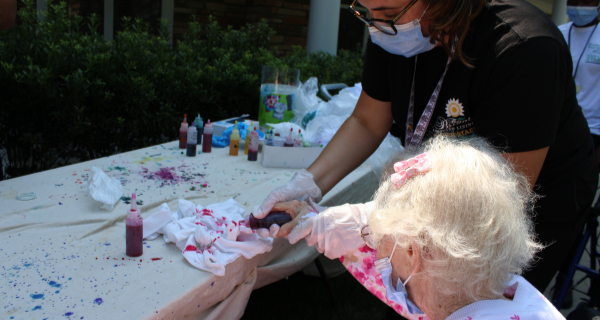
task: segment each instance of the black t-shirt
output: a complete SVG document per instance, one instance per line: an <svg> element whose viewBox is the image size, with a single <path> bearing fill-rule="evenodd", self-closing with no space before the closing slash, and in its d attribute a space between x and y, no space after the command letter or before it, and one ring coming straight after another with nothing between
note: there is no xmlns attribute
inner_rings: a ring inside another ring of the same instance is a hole
<svg viewBox="0 0 600 320"><path fill-rule="evenodd" d="M445 134L460 137L474 135L484 137L506 152L524 152L550 147L538 179L536 191L545 197L548 189L578 174L593 161L594 152L588 125L577 102L570 53L561 33L549 18L537 8L522 0L487 0L483 9L473 22L465 43L465 53L473 59L473 68L469 68L459 61L452 61L443 82L437 103L427 129L424 140L436 134ZM415 74L414 127L417 123L444 70L449 56L439 47L418 55L417 70L414 74L415 59L391 54L369 40L366 54L362 79L363 90L372 98L382 101L391 101L393 117L399 128L400 138L404 142L408 109L412 82ZM559 222L562 218L547 216L543 220Z"/></svg>

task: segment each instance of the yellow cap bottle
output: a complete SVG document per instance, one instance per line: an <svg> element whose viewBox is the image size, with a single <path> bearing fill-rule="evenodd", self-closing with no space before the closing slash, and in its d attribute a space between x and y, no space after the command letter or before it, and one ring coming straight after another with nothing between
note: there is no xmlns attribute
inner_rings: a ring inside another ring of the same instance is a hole
<svg viewBox="0 0 600 320"><path fill-rule="evenodd" d="M230 148L229 155L232 156L238 156L239 148L239 142L240 138L239 131L237 126L237 122L236 120L234 127L234 128L230 137Z"/></svg>

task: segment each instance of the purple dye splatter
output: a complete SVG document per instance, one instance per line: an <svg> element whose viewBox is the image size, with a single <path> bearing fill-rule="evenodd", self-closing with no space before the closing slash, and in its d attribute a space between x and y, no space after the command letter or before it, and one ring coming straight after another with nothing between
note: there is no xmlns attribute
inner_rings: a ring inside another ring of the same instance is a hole
<svg viewBox="0 0 600 320"><path fill-rule="evenodd" d="M56 288L61 288L62 285L58 283L54 282L56 281L51 281L47 283L49 284L49 285Z"/></svg>
<svg viewBox="0 0 600 320"><path fill-rule="evenodd" d="M65 316L69 316L73 315L73 312L68 312L63 315Z"/></svg>
<svg viewBox="0 0 600 320"><path fill-rule="evenodd" d="M103 303L103 299L101 298L96 298L94 301L95 304L101 305Z"/></svg>
<svg viewBox="0 0 600 320"><path fill-rule="evenodd" d="M37 306L36 306L31 310L33 311L40 310L43 308L39 305Z"/></svg>
<svg viewBox="0 0 600 320"><path fill-rule="evenodd" d="M42 299L44 298L44 294L30 294L30 297L34 299Z"/></svg>

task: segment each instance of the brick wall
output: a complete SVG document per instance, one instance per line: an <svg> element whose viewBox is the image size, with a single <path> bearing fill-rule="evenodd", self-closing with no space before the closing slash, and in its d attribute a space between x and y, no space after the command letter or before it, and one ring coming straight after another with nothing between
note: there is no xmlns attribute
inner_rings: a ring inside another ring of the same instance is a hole
<svg viewBox="0 0 600 320"><path fill-rule="evenodd" d="M277 33L271 39L271 43L277 47L280 53L285 53L291 51L293 45L306 46L307 40L309 5L311 0L208 0L175 0L174 11L174 21L173 32L175 41L181 38L188 28L188 24L194 15L203 23L208 22L208 18L211 14L221 26L230 25L237 29L249 23L255 23L264 18Z"/></svg>

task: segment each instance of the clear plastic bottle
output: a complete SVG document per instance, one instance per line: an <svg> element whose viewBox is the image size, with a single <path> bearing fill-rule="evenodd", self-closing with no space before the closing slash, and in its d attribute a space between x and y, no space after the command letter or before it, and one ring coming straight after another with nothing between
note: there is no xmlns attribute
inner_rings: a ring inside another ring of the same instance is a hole
<svg viewBox="0 0 600 320"><path fill-rule="evenodd" d="M294 128L290 129L290 132L284 143L284 147L293 147L294 145L294 140L292 136L293 134L293 129Z"/></svg>
<svg viewBox="0 0 600 320"><path fill-rule="evenodd" d="M247 156L248 152L250 136L250 133L254 130L253 127L253 122L251 122L250 127L249 125L246 131L245 142L245 148L244 152Z"/></svg>
<svg viewBox="0 0 600 320"><path fill-rule="evenodd" d="M288 213L281 211L273 211L264 218L262 219L257 219L251 214L245 217L245 222L246 226L254 230L262 228L269 229L271 225L276 224L280 226L292 221L292 217Z"/></svg>
<svg viewBox="0 0 600 320"><path fill-rule="evenodd" d="M237 121L235 121L234 129L233 130L231 135L230 136L230 148L229 155L232 156L238 156L239 152L239 142L240 138L239 131L237 125Z"/></svg>
<svg viewBox="0 0 600 320"><path fill-rule="evenodd" d="M187 133L188 129L187 118L187 114L184 114L184 118L182 123L181 124L179 134L179 148L182 149L186 149L187 147Z"/></svg>
<svg viewBox="0 0 600 320"><path fill-rule="evenodd" d="M294 147L302 147L302 139L301 130L299 130L298 135L297 135L295 140L294 141Z"/></svg>
<svg viewBox="0 0 600 320"><path fill-rule="evenodd" d="M210 119L208 119L206 126L205 124L203 135L202 152L206 153L210 153L212 149L212 140L213 130L211 122L210 124Z"/></svg>
<svg viewBox="0 0 600 320"><path fill-rule="evenodd" d="M259 138L258 132L256 131L256 127L253 128L255 129L251 132L250 137L250 139L248 151L248 160L251 161L257 161L258 156Z"/></svg>
<svg viewBox="0 0 600 320"><path fill-rule="evenodd" d="M126 221L126 254L131 257L137 257L143 255L143 221L140 210L137 208L136 199L136 195L137 194L133 193L131 199L131 207L128 211Z"/></svg>
<svg viewBox="0 0 600 320"><path fill-rule="evenodd" d="M199 113L197 117L194 121L194 126L196 127L197 133L197 145L200 145L200 148L201 150L203 133L204 124L203 120L200 115Z"/></svg>
<svg viewBox="0 0 600 320"><path fill-rule="evenodd" d="M196 156L197 146L197 131L193 121L192 123L188 130L187 139L187 146L186 155L190 157L194 157Z"/></svg>

